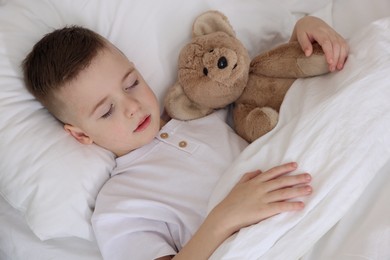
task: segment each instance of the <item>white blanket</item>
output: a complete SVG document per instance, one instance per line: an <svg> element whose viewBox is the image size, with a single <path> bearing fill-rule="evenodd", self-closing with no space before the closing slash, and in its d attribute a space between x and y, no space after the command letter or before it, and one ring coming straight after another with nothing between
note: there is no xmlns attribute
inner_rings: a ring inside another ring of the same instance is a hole
<svg viewBox="0 0 390 260"><path fill-rule="evenodd" d="M209 209L213 208L230 190L244 173L256 169L266 170L276 165L290 161L297 161L299 165L297 172L308 172L312 174L314 194L305 200L306 207L302 212L284 213L242 230L234 235L222 244L213 255L211 259L297 259L304 255L331 227L337 223L362 194L367 186L381 168L390 158L390 83L390 17L378 21L363 29L350 40L351 51L345 68L340 72L314 78L296 81L285 98L281 111L279 122L275 129L249 146L226 173L217 186L210 202Z"/></svg>

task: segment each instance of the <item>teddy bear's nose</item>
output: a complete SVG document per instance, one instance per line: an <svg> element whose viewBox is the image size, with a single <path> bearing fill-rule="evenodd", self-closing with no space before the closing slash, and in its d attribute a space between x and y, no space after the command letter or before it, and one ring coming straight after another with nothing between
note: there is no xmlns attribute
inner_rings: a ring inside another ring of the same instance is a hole
<svg viewBox="0 0 390 260"><path fill-rule="evenodd" d="M223 69L227 67L228 66L228 62L226 58L227 57L222 56L222 57L218 59L217 65L219 69Z"/></svg>

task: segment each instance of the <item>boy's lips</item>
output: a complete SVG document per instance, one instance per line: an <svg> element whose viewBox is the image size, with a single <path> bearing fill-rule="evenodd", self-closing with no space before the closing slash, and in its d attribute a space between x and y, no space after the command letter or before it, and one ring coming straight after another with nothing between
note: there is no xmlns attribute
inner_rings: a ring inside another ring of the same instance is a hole
<svg viewBox="0 0 390 260"><path fill-rule="evenodd" d="M138 132L142 131L148 127L151 121L151 116L149 115L145 117L139 122L139 123L137 127L134 131L134 132Z"/></svg>

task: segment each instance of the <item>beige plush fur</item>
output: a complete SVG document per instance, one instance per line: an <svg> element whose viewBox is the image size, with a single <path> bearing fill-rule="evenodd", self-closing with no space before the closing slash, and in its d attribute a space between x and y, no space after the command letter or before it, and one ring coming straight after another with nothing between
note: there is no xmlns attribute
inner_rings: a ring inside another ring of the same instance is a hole
<svg viewBox="0 0 390 260"><path fill-rule="evenodd" d="M251 62L246 47L236 38L235 33L226 16L217 11L209 11L197 17L193 25L192 39L180 52L178 63L178 78L176 83L169 89L165 99L165 109L169 116L181 120L191 120L205 116L234 102L233 116L235 131L247 141L251 142L268 132L278 123L278 114L281 104L288 89L297 78L308 77L328 73L328 67L321 47L315 44L313 53L310 57L306 57L297 42L288 43L256 56Z"/></svg>

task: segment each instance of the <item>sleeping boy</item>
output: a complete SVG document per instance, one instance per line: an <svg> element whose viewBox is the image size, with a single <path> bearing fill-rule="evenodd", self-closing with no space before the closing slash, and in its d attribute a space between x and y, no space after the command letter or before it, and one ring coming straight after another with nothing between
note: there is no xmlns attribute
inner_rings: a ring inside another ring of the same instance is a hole
<svg viewBox="0 0 390 260"><path fill-rule="evenodd" d="M221 110L201 119L185 122L170 119L164 126L161 120L158 100L133 63L119 50L105 38L86 28L74 26L58 29L44 36L34 47L23 62L24 78L28 89L64 126L65 130L82 144L96 144L116 154L117 165L98 196L92 222L99 247L105 259L208 259L220 244L238 230L283 212L301 210L305 204L294 199L312 194L311 177L308 173L288 175L297 168L297 163L292 162L277 166L264 172L258 170L246 173L224 200L219 203L208 215L206 211L209 198L217 181L230 164L248 144L226 124L225 111ZM308 16L301 19L296 23L291 39L299 41L306 55L311 55L312 42L317 41L323 48L331 71L342 69L348 53L348 47L344 39L320 19Z"/></svg>

